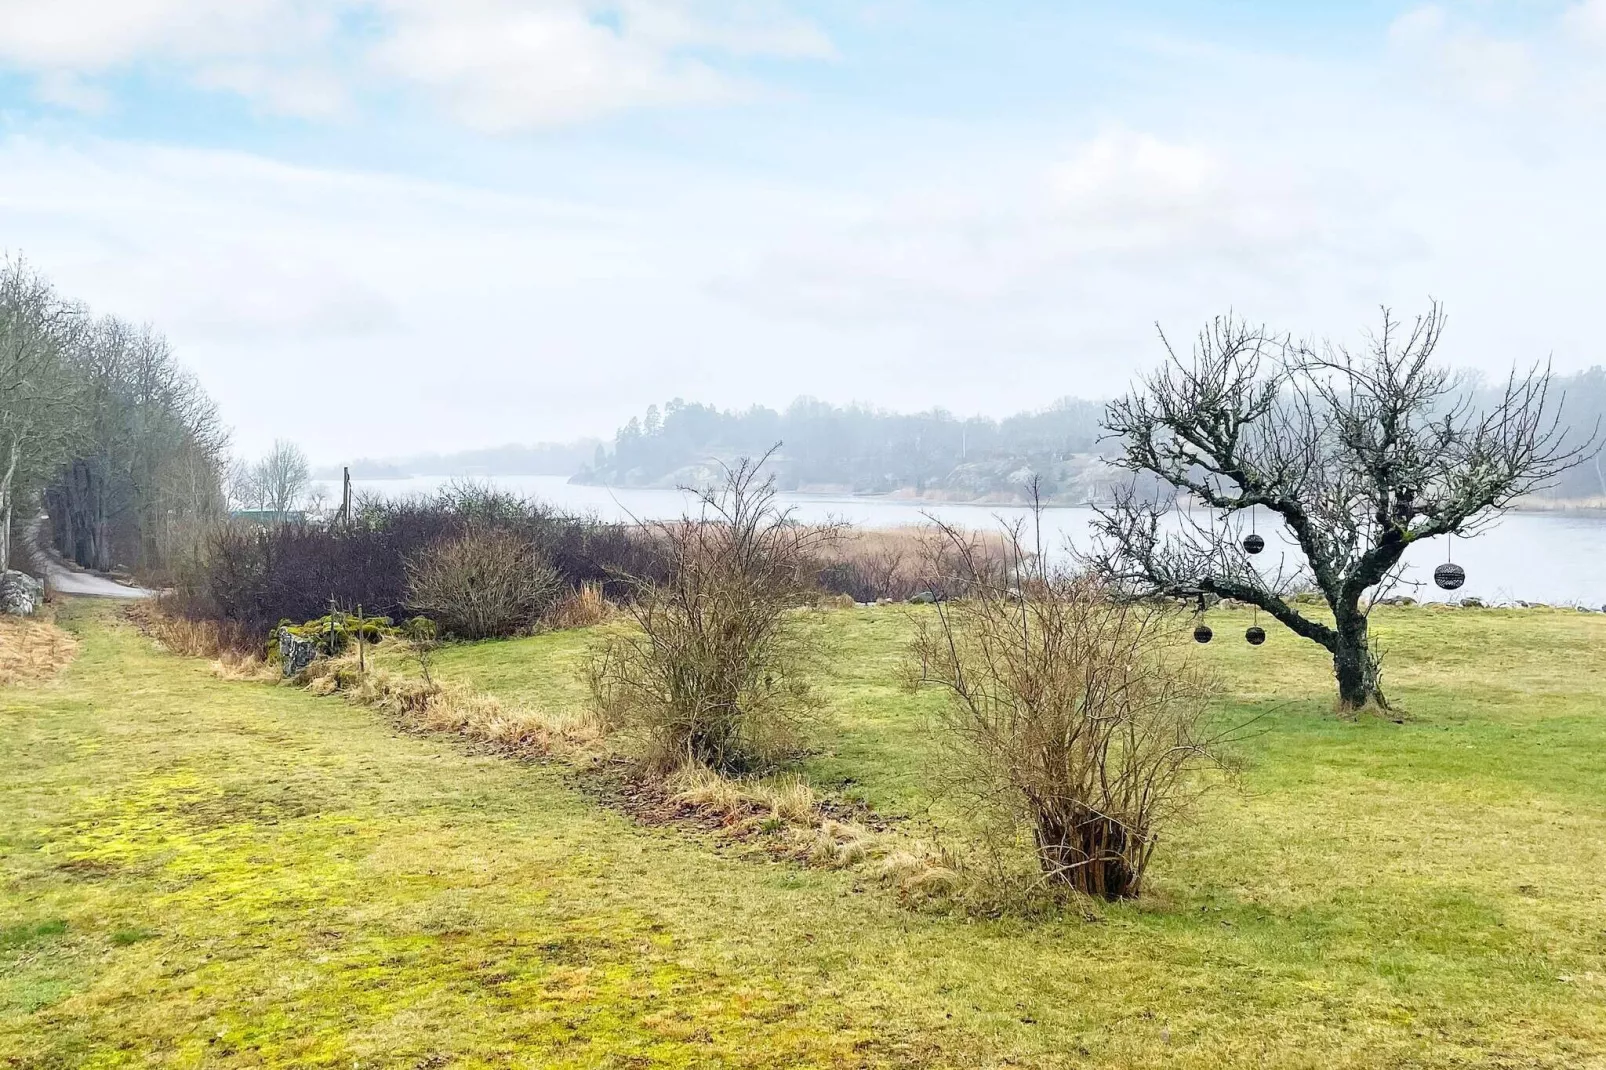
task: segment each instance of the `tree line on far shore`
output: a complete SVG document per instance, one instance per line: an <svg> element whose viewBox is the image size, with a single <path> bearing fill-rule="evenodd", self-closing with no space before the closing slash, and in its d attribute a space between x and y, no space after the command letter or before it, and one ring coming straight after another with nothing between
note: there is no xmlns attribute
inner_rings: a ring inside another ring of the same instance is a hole
<svg viewBox="0 0 1606 1070"><path fill-rule="evenodd" d="M759 455L781 441L771 467L783 491L822 485L869 494L903 491L956 500L1028 497L1027 472L1038 477L1038 492L1054 502L1106 501L1133 476L1109 465L1121 452L1104 428L1105 402L1063 397L1043 409L998 420L977 416L965 418L940 409L919 413L894 413L859 405L838 406L806 397L779 411L757 405L739 412L675 399L625 423L609 445L598 445L577 480L616 486L648 486L687 481L684 476L717 461ZM1595 426L1606 426L1606 368L1598 366L1574 374L1554 376L1550 384L1559 425L1586 439ZM1606 462L1596 458L1562 473L1535 497L1548 501L1585 503L1606 498ZM1473 373L1460 377L1460 390L1480 409L1499 403L1500 386Z"/></svg>

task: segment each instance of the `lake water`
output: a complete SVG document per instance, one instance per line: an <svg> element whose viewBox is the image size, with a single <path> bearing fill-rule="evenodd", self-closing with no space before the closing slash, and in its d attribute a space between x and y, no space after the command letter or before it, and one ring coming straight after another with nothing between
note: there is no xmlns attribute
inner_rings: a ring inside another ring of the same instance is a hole
<svg viewBox="0 0 1606 1070"><path fill-rule="evenodd" d="M1405 583L1395 592L1425 600L1475 596L1494 603L1518 600L1601 608L1606 602L1606 518L1591 514L1508 514L1477 537L1454 539L1453 558L1468 572L1465 587L1451 594L1432 585L1431 570L1446 558L1444 538L1415 548L1408 556ZM842 520L857 526L881 528L920 524L926 514L972 529L991 529L1029 515L1020 507L908 502L846 496L783 495L803 521ZM517 477L477 477L477 481L549 503L566 511L594 514L606 520L661 519L682 515L690 503L683 493L669 490L625 489L573 485L557 475ZM1092 511L1085 508L1057 507L1045 511L1044 545L1087 548ZM390 497L432 493L450 480L442 476L391 480L353 480L356 490ZM1258 528L1269 544L1259 559L1272 566L1291 541L1263 518Z"/></svg>

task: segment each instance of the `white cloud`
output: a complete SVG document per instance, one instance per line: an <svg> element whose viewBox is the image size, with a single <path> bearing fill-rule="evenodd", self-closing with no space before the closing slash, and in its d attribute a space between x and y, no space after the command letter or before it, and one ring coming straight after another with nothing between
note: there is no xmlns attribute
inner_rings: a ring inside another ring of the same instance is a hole
<svg viewBox="0 0 1606 1070"><path fill-rule="evenodd" d="M498 0L464 0L449 7L419 0L394 0L392 30L372 51L370 61L388 77L430 90L458 117L477 128L495 131L567 122L643 104L695 103L715 99L726 92L725 80L700 61L674 58L669 49L592 20L580 6L565 4L531 8Z"/></svg>
<svg viewBox="0 0 1606 1070"><path fill-rule="evenodd" d="M441 448L604 432L647 404L677 395L725 404L784 403L796 394L1002 414L1065 394L1108 395L1155 358L1154 321L1182 336L1226 308L1297 331L1350 335L1387 302L1408 313L1435 295L1451 308L1447 358L1491 371L1552 352L1566 370L1602 360L1594 308L1603 285L1605 146L1593 115L1550 78L1583 23L1558 23L1520 43L1538 66L1495 108L1458 81L1447 50L1457 39L1499 40L1437 7L1397 21L1382 66L1212 54L1168 56L1167 77L1144 82L1148 113L1111 93L1107 124L1090 132L1082 111L1067 120L930 120L829 107L744 148L739 162L676 149L633 153L621 139L552 139L552 144L476 145L501 191L279 164L245 155L127 145L0 140L0 239L97 307L161 325L238 424L246 450L288 434L329 460L367 448L366 420L380 420ZM578 18L575 4L472 1L454 8L396 0L351 69L376 66L473 124L494 129L554 122L658 102L715 99L740 90L709 53L829 56L829 43L775 7L735 19L699 5L620 6L612 19ZM246 48L184 46L192 76L304 112L342 106L347 76L319 83L316 51L272 63ZM555 189L585 191L586 201L542 199ZM304 96L275 98L292 72ZM97 83L61 81L64 96ZM84 56L128 55L101 44Z"/></svg>
<svg viewBox="0 0 1606 1070"><path fill-rule="evenodd" d="M1538 68L1531 44L1527 40L1501 39L1459 22L1441 5L1428 5L1404 13L1390 25L1388 36L1402 63L1417 67L1430 78L1448 86L1452 91L1487 104L1513 104L1533 89Z"/></svg>
<svg viewBox="0 0 1606 1070"><path fill-rule="evenodd" d="M1581 0L1548 14L1526 29L1495 32L1479 22L1489 12L1485 5L1427 5L1405 12L1391 24L1388 36L1396 71L1408 74L1451 101L1464 102L1515 118L1520 123L1582 122L1599 127L1606 104L1606 70L1602 69L1600 49L1606 46L1606 0Z"/></svg>
<svg viewBox="0 0 1606 1070"><path fill-rule="evenodd" d="M1031 155L1008 161L956 144L954 154L986 159L986 165L952 174L942 187L912 185L832 221L807 220L764 254L752 271L720 280L719 291L778 316L892 328L917 326L928 345L960 351L1000 347L1045 354L1078 346L1092 323L1101 323L1143 346L1155 317L1191 319L1246 301L1268 314L1301 310L1305 294L1327 290L1347 294L1366 273L1414 254L1420 242L1367 198L1372 184L1355 176L1307 172L1236 145L1179 143L1116 128L1053 156Z"/></svg>
<svg viewBox="0 0 1606 1070"><path fill-rule="evenodd" d="M741 83L711 65L711 55L828 58L832 47L819 28L774 4L732 6L683 0L385 0L232 0L227 5L201 0L0 0L0 62L36 74L40 100L78 108L93 103L92 81L143 64L169 64L199 87L235 93L270 111L324 118L341 111L358 92L379 85L414 89L475 128L502 130L569 122L627 108L705 102L740 93ZM362 23L361 31L343 30L346 19Z"/></svg>
<svg viewBox="0 0 1606 1070"><path fill-rule="evenodd" d="M1606 46L1606 0L1584 0L1567 8L1562 17L1562 24L1565 32L1586 44L1596 46Z"/></svg>

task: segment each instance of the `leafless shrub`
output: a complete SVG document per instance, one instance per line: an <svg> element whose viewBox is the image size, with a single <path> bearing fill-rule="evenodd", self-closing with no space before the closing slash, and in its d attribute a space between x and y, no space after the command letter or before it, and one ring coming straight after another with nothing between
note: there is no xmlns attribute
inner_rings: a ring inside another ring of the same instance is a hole
<svg viewBox="0 0 1606 1070"><path fill-rule="evenodd" d="M410 657L419 667L421 677L426 684L433 685L434 681L432 671L435 653L441 645L438 629L434 621L425 616L415 616L403 622L399 630L406 643L406 648Z"/></svg>
<svg viewBox="0 0 1606 1070"><path fill-rule="evenodd" d="M1007 822L1006 840L1018 829L1029 830L1039 881L1108 899L1137 897L1160 830L1197 788L1196 768L1217 761L1217 743L1204 728L1209 681L1173 656L1173 615L1169 609L1111 598L1106 588L1090 576L1054 568L1023 547L1018 529L1010 538L1018 565L1008 583L1001 582L960 533L951 533L949 549L967 583L963 598L935 605L935 615L920 626L913 652L927 680L949 691L943 723L954 745L956 778Z"/></svg>
<svg viewBox="0 0 1606 1070"><path fill-rule="evenodd" d="M432 616L444 631L463 639L478 639L511 635L532 626L557 597L562 587L561 577L533 544L509 530L472 524L460 535L434 544L408 560L409 605Z"/></svg>
<svg viewBox="0 0 1606 1070"><path fill-rule="evenodd" d="M806 673L819 639L793 613L815 594L811 564L837 533L836 527L804 526L776 504L774 482L758 478L763 460L744 460L728 471L722 485L699 492L699 515L643 525L664 559L664 581L632 576L628 612L636 628L611 635L592 652L587 673L597 710L609 722L635 732L643 741L648 767L665 773L690 761L727 774L771 767L799 753L801 724L819 705Z"/></svg>

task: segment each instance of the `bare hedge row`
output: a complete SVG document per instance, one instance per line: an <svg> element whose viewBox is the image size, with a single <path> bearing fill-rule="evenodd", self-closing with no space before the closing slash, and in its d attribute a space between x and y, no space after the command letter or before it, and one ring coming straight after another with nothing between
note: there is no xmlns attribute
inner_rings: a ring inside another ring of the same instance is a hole
<svg viewBox="0 0 1606 1070"><path fill-rule="evenodd" d="M326 526L292 523L270 526L232 522L210 532L193 558L180 568L167 609L192 620L217 622L245 636L261 636L283 619L309 620L327 613L331 598L339 608L399 619L425 613L461 639L516 634L566 592L592 588L614 603L632 601L642 580L668 580L675 553L663 529L565 514L541 503L485 488L454 487L428 498L361 500L350 521ZM904 600L932 585L922 569L922 536L913 530L845 532L840 539L824 540L805 566L807 586L860 601Z"/></svg>

